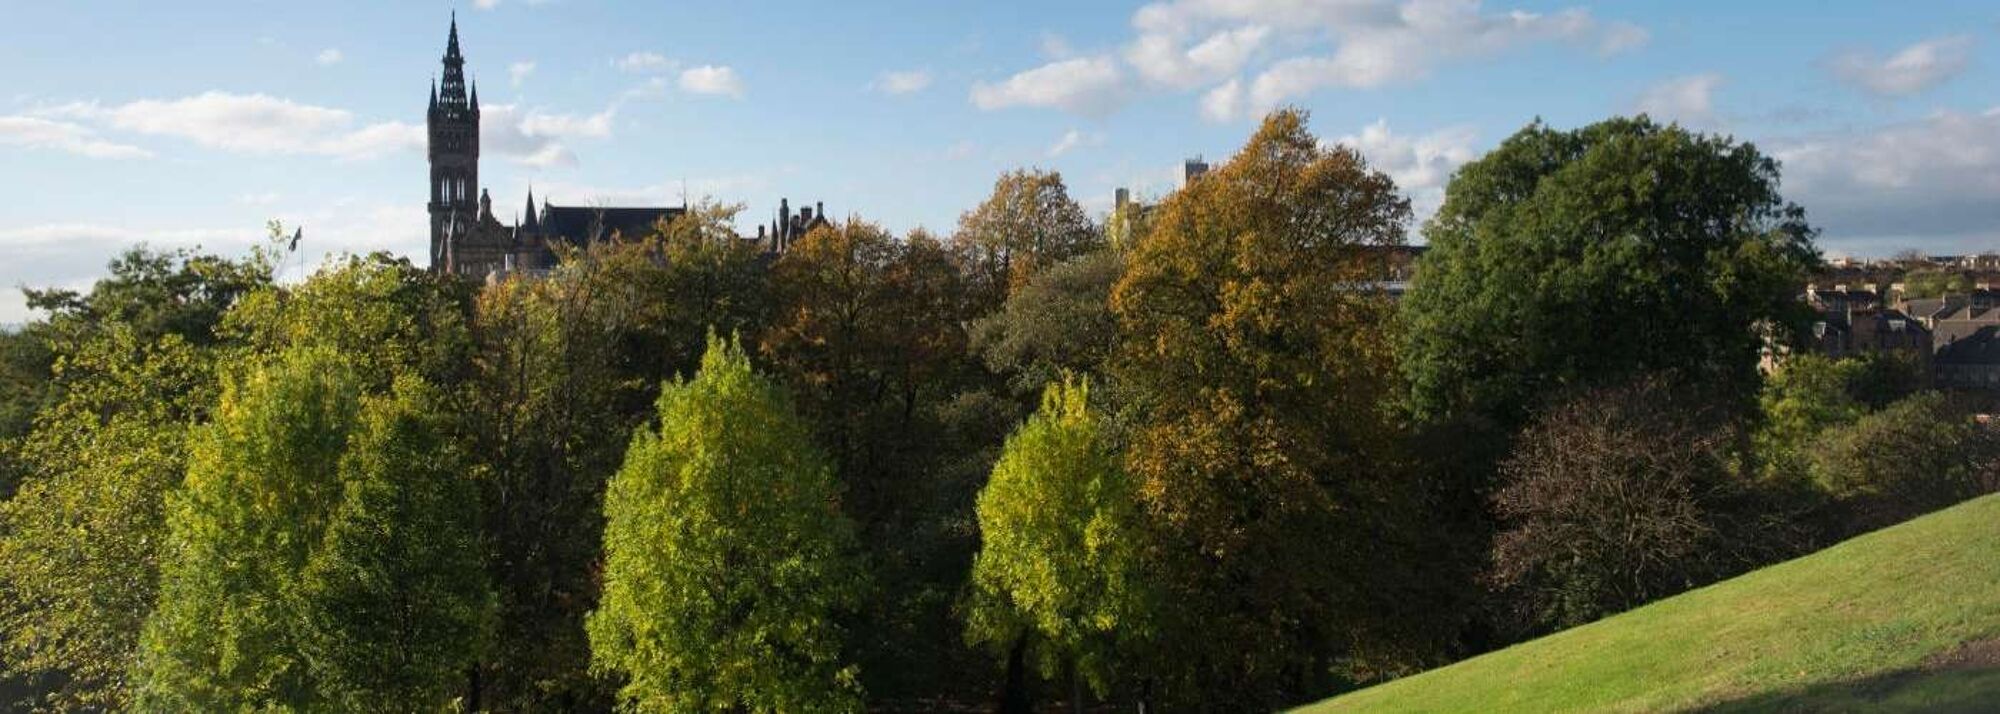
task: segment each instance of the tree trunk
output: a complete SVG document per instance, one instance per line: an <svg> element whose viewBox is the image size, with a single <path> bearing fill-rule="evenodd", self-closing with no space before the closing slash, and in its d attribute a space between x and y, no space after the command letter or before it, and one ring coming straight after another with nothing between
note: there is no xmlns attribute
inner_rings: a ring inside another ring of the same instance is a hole
<svg viewBox="0 0 2000 714"><path fill-rule="evenodd" d="M1000 714L1032 714L1032 700L1027 687L1025 658L1028 638L1023 634L1017 638L1010 651L1007 661L1000 706Z"/></svg>
<svg viewBox="0 0 2000 714"><path fill-rule="evenodd" d="M1067 667L1069 677L1071 706L1072 714L1083 714L1084 708L1083 685L1079 670L1074 658L1071 658Z"/></svg>

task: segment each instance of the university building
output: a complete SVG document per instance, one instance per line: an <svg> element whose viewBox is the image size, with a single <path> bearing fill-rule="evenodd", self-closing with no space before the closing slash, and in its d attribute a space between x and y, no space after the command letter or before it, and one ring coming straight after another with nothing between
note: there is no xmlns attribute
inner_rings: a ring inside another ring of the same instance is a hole
<svg viewBox="0 0 2000 714"><path fill-rule="evenodd" d="M530 189L518 225L505 225L494 215L490 193L479 185L480 107L476 84L468 82L454 16L444 54L442 79L431 88L427 117L429 181L430 266L433 270L475 277L544 273L557 263L556 247L647 235L662 223L674 221L687 212L687 206L629 207L566 206L554 204L545 196L539 205ZM743 238L774 254L782 251L815 227L828 224L823 204L794 211L787 200L782 200L771 222L759 226L756 236Z"/></svg>

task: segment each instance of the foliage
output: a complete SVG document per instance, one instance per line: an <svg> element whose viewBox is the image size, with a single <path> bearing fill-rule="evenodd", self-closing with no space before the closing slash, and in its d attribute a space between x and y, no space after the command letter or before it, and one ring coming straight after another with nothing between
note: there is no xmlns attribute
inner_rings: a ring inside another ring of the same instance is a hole
<svg viewBox="0 0 2000 714"><path fill-rule="evenodd" d="M1101 375L1117 339L1117 321L1109 306L1110 291L1123 271L1122 255L1100 250L1057 265L1034 277L1006 301L998 312L978 319L971 327L971 349L981 357L990 371L1006 376L1009 389L1016 397L1029 398L1066 374Z"/></svg>
<svg viewBox="0 0 2000 714"><path fill-rule="evenodd" d="M171 536L162 569L160 602L147 623L136 681L136 707L148 710L235 710L309 705L316 694L300 645L292 592L340 499L339 463L358 414L361 379L336 353L321 349L289 353L273 366L226 379L214 422L198 429L192 441L186 486L170 498L168 519Z"/></svg>
<svg viewBox="0 0 2000 714"><path fill-rule="evenodd" d="M1105 239L1079 205L1071 198L1059 172L1018 170L1001 174L987 200L962 216L952 242L966 256L970 286L976 304L994 306L1029 280L1036 272L1098 248Z"/></svg>
<svg viewBox="0 0 2000 714"><path fill-rule="evenodd" d="M1532 642L1330 700L1301 710L1313 714L1340 712L1771 711L1977 711L1989 707L2000 686L1990 674L1975 691L1955 691L1971 668L1945 663L2000 634L2000 541L2000 497L1989 497L1711 586Z"/></svg>
<svg viewBox="0 0 2000 714"><path fill-rule="evenodd" d="M1911 270L1904 275L1903 282L1904 287L1902 295L1906 299L1940 298L1948 295L1955 294L1963 296L1969 293L1977 286L1964 272L1931 268Z"/></svg>
<svg viewBox="0 0 2000 714"><path fill-rule="evenodd" d="M1388 540L1369 519L1394 511L1393 435L1380 410L1394 377L1385 332L1391 306L1375 288L1367 252L1400 243L1409 208L1389 179L1348 148L1327 148L1307 131L1302 111L1273 113L1237 157L1160 205L1152 231L1134 247L1111 299L1121 332L1113 373L1134 395L1133 439L1127 460L1156 531L1149 538L1157 575L1166 586L1159 674L1170 700L1245 708L1276 707L1335 687L1334 663L1361 654L1383 637L1362 578L1385 554L1366 544Z"/></svg>
<svg viewBox="0 0 2000 714"><path fill-rule="evenodd" d="M296 347L268 359L258 358L226 377L215 421L195 430L186 487L169 498L170 547L162 568L160 601L147 622L136 677L136 706L146 710L361 709L443 707L480 639L488 590L478 572L472 502L430 388L414 378L397 380L394 396L368 397L355 361L329 348Z"/></svg>
<svg viewBox="0 0 2000 714"><path fill-rule="evenodd" d="M713 339L697 376L665 386L658 402L658 426L641 429L606 494L604 595L587 624L595 667L627 677L620 696L637 711L800 711L859 710L856 670L842 661L842 634L835 616L859 603L862 585L852 526L839 511L838 490L828 459L810 444L809 433L777 386L756 375L736 344Z"/></svg>
<svg viewBox="0 0 2000 714"><path fill-rule="evenodd" d="M1875 413L1860 417L1848 426L1826 430L1814 443L1810 455L1811 471L1824 490L1845 503L1849 516L1848 527L1856 532L1891 524L2000 489L2000 434L1992 426L1976 422L1971 414L1939 393L1929 392L1912 396Z"/></svg>
<svg viewBox="0 0 2000 714"><path fill-rule="evenodd" d="M340 464L341 500L325 524L324 535L295 584L301 615L299 646L327 706L342 711L401 711L454 700L492 625L493 597L480 556L476 491L464 458L452 444L452 427L439 394L424 382L407 377L397 380L394 395L364 400Z"/></svg>
<svg viewBox="0 0 2000 714"><path fill-rule="evenodd" d="M1404 300L1400 355L1412 413L1424 421L1447 421L1470 414L1483 416L1505 432L1523 423L1551 392L1653 372L1676 372L1747 402L1758 387L1757 365L1766 329L1781 340L1790 339L1808 318L1797 288L1820 262L1802 209L1781 199L1778 164L1751 145L1638 118L1615 118L1567 132L1532 123L1481 159L1462 166L1447 189L1445 203L1423 231L1430 244Z"/></svg>
<svg viewBox="0 0 2000 714"><path fill-rule="evenodd" d="M588 675L589 650L582 619L596 603L595 569L601 557L603 484L616 469L653 389L646 381L664 365L639 359L628 347L637 344L658 344L662 335L641 327L652 297L629 278L653 269L653 262L640 244L601 244L570 255L544 280L511 279L486 288L477 301L474 323L477 345L474 388L469 397L480 483L487 566L498 594L498 625L475 697L480 705L499 711L571 710L608 705L609 692Z"/></svg>
<svg viewBox="0 0 2000 714"><path fill-rule="evenodd" d="M370 392L386 391L395 377L410 372L438 385L457 385L469 379L472 342L467 324L472 298L467 288L450 278L414 266L406 259L380 253L336 258L303 283L290 289L264 288L245 295L218 327L218 333L248 348L254 354L272 355L297 346L322 346L349 359Z"/></svg>
<svg viewBox="0 0 2000 714"><path fill-rule="evenodd" d="M223 342L216 325L246 292L270 285L270 263L260 254L237 262L191 251L159 252L141 248L123 253L87 294L61 290L28 290L31 307L47 311L48 317L4 338L4 368L0 368L0 411L6 412L0 435L0 480L18 477L18 488L0 483L0 493L14 496L0 506L0 659L10 674L54 684L39 704L57 708L120 708L127 704L127 677L143 621L156 599L161 545L165 538L164 495L180 484L187 427L204 419L216 395L212 365Z"/></svg>
<svg viewBox="0 0 2000 714"><path fill-rule="evenodd" d="M1791 356L1767 379L1760 395L1761 423L1754 440L1756 452L1762 463L1766 475L1779 478L1799 478L1805 475L1807 453L1812 442L1827 428L1850 424L1868 411L1868 407L1853 396L1852 389L1865 368L1860 360L1841 360L1813 354Z"/></svg>
<svg viewBox="0 0 2000 714"><path fill-rule="evenodd" d="M1050 384L1040 409L1009 438L977 503L982 545L972 570L973 606L968 616L968 640L1004 651L1022 637L1030 637L1046 678L1070 667L1100 695L1107 693L1120 664L1119 643L1142 641L1147 634L1149 605L1139 555L1143 540L1137 491L1121 467L1120 455L1100 419L1090 408L1088 381Z"/></svg>
<svg viewBox="0 0 2000 714"><path fill-rule="evenodd" d="M146 344L130 327L113 326L62 358L55 377L63 386L63 398L39 415L32 435L22 442L21 456L28 475L13 498L0 505L0 626L5 661L14 674L55 676L63 685L46 704L59 708L123 708L128 694L127 675L143 621L157 597L161 545L166 532L163 498L181 482L187 427L203 415L214 398L212 356L172 334Z"/></svg>
<svg viewBox="0 0 2000 714"><path fill-rule="evenodd" d="M1780 550L1782 540L1764 527L1755 495L1732 469L1734 436L1717 409L1662 379L1649 379L1623 386L1590 391L1543 414L1522 433L1515 451L1502 466L1502 486L1493 498L1505 528L1494 545L1494 579L1513 604L1522 628L1533 631L1573 626L1733 574Z"/></svg>
<svg viewBox="0 0 2000 714"><path fill-rule="evenodd" d="M48 311L50 328L59 344L86 338L95 328L113 324L127 325L143 342L171 333L196 346L210 345L222 337L213 329L241 297L272 285L273 265L269 254L258 252L243 260L233 260L190 250L159 251L140 246L122 253L108 265L110 276L95 283L87 294L65 289L24 289L29 309Z"/></svg>
<svg viewBox="0 0 2000 714"><path fill-rule="evenodd" d="M859 656L870 693L901 698L964 688L967 671L982 663L960 643L950 609L963 583L976 542L971 517L972 502L1005 427L993 428L992 404L975 395L980 372L967 356L965 328L971 307L963 268L949 250L919 230L899 242L874 225L854 219L815 230L791 246L773 265L772 285L780 306L759 341L759 353L793 395L847 489L843 503L857 524L882 597L872 600L858 628Z"/></svg>

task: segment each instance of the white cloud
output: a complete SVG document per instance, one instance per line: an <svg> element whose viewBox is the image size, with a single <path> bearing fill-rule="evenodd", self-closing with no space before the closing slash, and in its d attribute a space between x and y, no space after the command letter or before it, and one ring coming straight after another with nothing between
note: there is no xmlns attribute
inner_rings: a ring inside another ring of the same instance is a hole
<svg viewBox="0 0 2000 714"><path fill-rule="evenodd" d="M93 158L110 159L149 158L153 154L139 147L102 140L92 129L76 124L28 116L0 116L0 144L36 148L49 148Z"/></svg>
<svg viewBox="0 0 2000 714"><path fill-rule="evenodd" d="M316 55L315 60L316 64L323 66L330 66L342 62L344 58L342 51L336 48L329 48L323 50Z"/></svg>
<svg viewBox="0 0 2000 714"><path fill-rule="evenodd" d="M1150 84L1181 90L1210 86L1199 106L1209 120L1245 118L1326 88L1370 89L1422 79L1448 63L1489 56L1535 43L1562 42L1610 55L1643 46L1650 36L1643 28L1624 22L1599 20L1585 9L1570 9L1549 13L1486 10L1480 0L1168 0L1143 6L1131 19L1137 36L1124 50L1125 60ZM1282 48L1294 49L1259 68L1251 66ZM1234 77L1246 67L1254 70L1247 83Z"/></svg>
<svg viewBox="0 0 2000 714"><path fill-rule="evenodd" d="M212 91L198 95L171 100L142 100L108 107L94 103L75 103L37 110L42 116L79 119L126 132L186 139L204 147L249 154L320 155L346 159L363 159L422 147L426 132L421 125L398 122L382 122L356 128L353 115L348 111L299 103L262 94L244 95Z"/></svg>
<svg viewBox="0 0 2000 714"><path fill-rule="evenodd" d="M491 10L498 6L500 0L474 0L473 4L477 9L484 10Z"/></svg>
<svg viewBox="0 0 2000 714"><path fill-rule="evenodd" d="M1144 34L1125 48L1124 58L1144 78L1153 84L1187 90L1237 73L1264 44L1271 34L1270 28L1260 25L1250 25L1217 32L1191 48L1184 48L1179 38L1168 34Z"/></svg>
<svg viewBox="0 0 2000 714"><path fill-rule="evenodd" d="M1968 35L1952 35L1919 42L1885 58L1866 50L1851 50L1832 55L1826 62L1826 66L1836 79L1874 94L1889 97L1906 96L1926 90L1962 73L1969 65L1973 39Z"/></svg>
<svg viewBox="0 0 2000 714"><path fill-rule="evenodd" d="M1074 128L1064 133L1054 144L1047 149L1046 154L1049 158L1058 158L1080 147L1097 145L1102 143L1103 138L1102 134L1086 134Z"/></svg>
<svg viewBox="0 0 2000 714"><path fill-rule="evenodd" d="M1786 197L1806 207L1810 221L1825 230L1828 241L1851 245L1895 237L1933 240L1955 236L1978 236L1989 246L2000 237L2000 107L1982 114L1942 112L1920 120L1863 131L1768 143L1782 164ZM1868 253L1885 254L1904 245L1878 245Z"/></svg>
<svg viewBox="0 0 2000 714"><path fill-rule="evenodd" d="M922 69L884 72L870 85L871 89L889 95L904 95L922 91L931 85L933 77L930 71Z"/></svg>
<svg viewBox="0 0 2000 714"><path fill-rule="evenodd" d="M509 65L508 71L511 85L517 88L521 86L524 82L537 68L537 63L533 61L517 61Z"/></svg>
<svg viewBox="0 0 2000 714"><path fill-rule="evenodd" d="M1056 108L1090 116L1102 116L1117 108L1125 100L1124 77L1116 62L1107 55L1058 61L1019 73L998 84L976 83L971 90L971 101L983 111L1019 106Z"/></svg>
<svg viewBox="0 0 2000 714"><path fill-rule="evenodd" d="M1400 135L1392 131L1385 120L1378 120L1358 133L1342 136L1331 143L1352 147L1367 158L1372 167L1387 173L1412 201L1415 220L1420 224L1441 205L1447 183L1457 168L1476 158L1478 153L1473 147L1477 135L1471 127L1451 127L1419 136Z"/></svg>
<svg viewBox="0 0 2000 714"><path fill-rule="evenodd" d="M1237 79L1232 79L1204 94L1200 102L1200 113L1204 119L1214 122L1224 122L1243 115L1246 111L1244 92L1241 81Z"/></svg>
<svg viewBox="0 0 2000 714"><path fill-rule="evenodd" d="M696 94L729 96L739 98L745 93L741 79L730 66L704 65L683 70L679 76L679 86L682 90Z"/></svg>
<svg viewBox="0 0 2000 714"><path fill-rule="evenodd" d="M1714 93L1724 80L1719 74L1708 73L1666 80L1647 89L1634 104L1636 110L1656 118L1698 127L1711 126L1715 123Z"/></svg>
<svg viewBox="0 0 2000 714"><path fill-rule="evenodd" d="M611 136L617 109L616 105L594 114L584 115L550 113L513 104L483 106L482 111L481 134L482 148L525 165L541 168L576 165L577 159L565 142L576 139L603 139Z"/></svg>
<svg viewBox="0 0 2000 714"><path fill-rule="evenodd" d="M613 65L624 71L638 73L653 73L671 71L678 67L678 63L658 53L647 51L631 53L622 58L613 60Z"/></svg>

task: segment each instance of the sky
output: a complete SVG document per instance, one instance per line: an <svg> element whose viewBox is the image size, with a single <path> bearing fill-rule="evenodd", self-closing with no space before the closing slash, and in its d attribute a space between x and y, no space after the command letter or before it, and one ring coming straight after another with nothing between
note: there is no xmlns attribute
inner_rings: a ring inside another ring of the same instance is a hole
<svg viewBox="0 0 2000 714"><path fill-rule="evenodd" d="M1561 129L1637 112L1752 142L1782 162L1784 195L1805 207L1828 255L1880 256L1911 248L1945 255L2000 250L2000 4L1985 0L1902 2L1846 0L1619 2L1508 0L1233 0L937 2L474 0L463 2L116 2L10 3L0 30L0 307L0 325L30 317L17 286L87 287L110 257L135 244L240 254L263 240L268 220L303 227L306 264L330 253L388 249L423 260L427 238L424 110L454 12L483 107L481 179L503 221L512 222L529 191L564 205L680 205L683 195L743 204L746 233L784 198L905 230L949 231L1002 172L1022 166L1058 170L1086 209L1106 211L1118 186L1152 197L1173 190L1183 158L1227 159L1271 107L1301 106L1324 141L1352 145L1396 179L1422 216L1435 209L1452 171L1538 118Z"/></svg>

